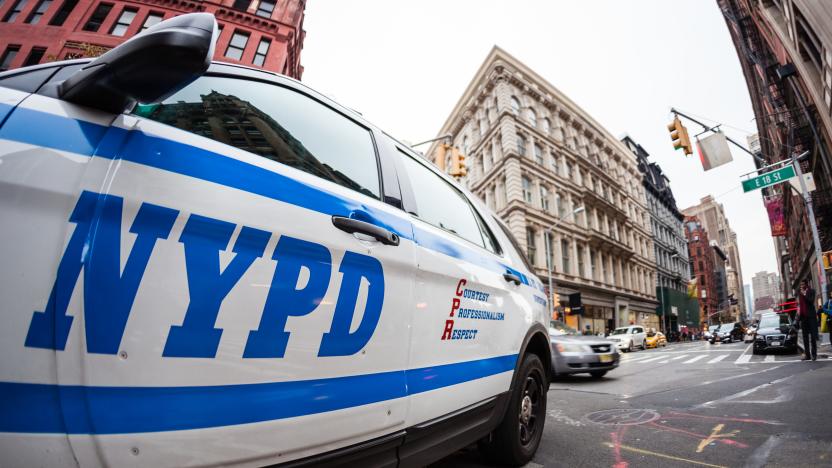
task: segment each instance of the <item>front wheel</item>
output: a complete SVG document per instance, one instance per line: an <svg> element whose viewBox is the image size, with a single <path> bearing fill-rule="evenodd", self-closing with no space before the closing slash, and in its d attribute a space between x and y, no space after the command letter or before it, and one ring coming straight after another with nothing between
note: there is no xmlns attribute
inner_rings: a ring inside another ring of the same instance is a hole
<svg viewBox="0 0 832 468"><path fill-rule="evenodd" d="M517 466L528 463L534 455L539 445L542 436L545 419L547 398L544 367L536 355L530 354L525 356L517 375L516 386L511 396L508 409L501 422L494 432L492 441L487 450L487 455L500 463Z"/></svg>
<svg viewBox="0 0 832 468"><path fill-rule="evenodd" d="M642 349L645 350L647 349L647 344L646 340L642 342Z"/></svg>
<svg viewBox="0 0 832 468"><path fill-rule="evenodd" d="M633 343L634 342L630 341L627 350L629 352L633 352L634 348Z"/></svg>

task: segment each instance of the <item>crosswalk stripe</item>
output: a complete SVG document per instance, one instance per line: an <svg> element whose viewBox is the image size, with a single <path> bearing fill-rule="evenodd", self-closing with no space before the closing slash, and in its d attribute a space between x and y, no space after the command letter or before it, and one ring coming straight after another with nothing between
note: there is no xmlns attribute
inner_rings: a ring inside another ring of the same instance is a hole
<svg viewBox="0 0 832 468"><path fill-rule="evenodd" d="M774 362L775 360L775 359L774 355L768 354L764 360L764 362Z"/></svg>
<svg viewBox="0 0 832 468"><path fill-rule="evenodd" d="M730 355L725 354L727 355L721 355L707 362L710 364L718 362L724 359Z"/></svg>
<svg viewBox="0 0 832 468"><path fill-rule="evenodd" d="M665 358L667 356L661 355L660 356L654 357L641 361L641 363L644 363L654 361Z"/></svg>
<svg viewBox="0 0 832 468"><path fill-rule="evenodd" d="M707 356L705 354L701 354L701 355L695 357L684 362L682 363L684 364L688 364L693 363Z"/></svg>
<svg viewBox="0 0 832 468"><path fill-rule="evenodd" d="M752 356L751 354L743 354L736 359L735 363L740 364L747 363L751 360Z"/></svg>
<svg viewBox="0 0 832 468"><path fill-rule="evenodd" d="M684 355L674 357L661 361L657 362L660 364L665 364L670 362L676 360L684 358L688 356L687 354L682 354Z"/></svg>

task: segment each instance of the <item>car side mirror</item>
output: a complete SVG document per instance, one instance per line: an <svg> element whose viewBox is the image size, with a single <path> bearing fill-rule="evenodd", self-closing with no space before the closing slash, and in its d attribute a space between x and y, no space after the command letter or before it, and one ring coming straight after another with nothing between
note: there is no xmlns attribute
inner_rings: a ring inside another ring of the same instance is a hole
<svg viewBox="0 0 832 468"><path fill-rule="evenodd" d="M214 16L209 13L192 13L175 17L159 23L123 43L94 60L60 84L58 94L60 98L75 103L115 113L123 112L132 102L153 103L162 101L195 80L207 70L213 56L217 26Z"/></svg>

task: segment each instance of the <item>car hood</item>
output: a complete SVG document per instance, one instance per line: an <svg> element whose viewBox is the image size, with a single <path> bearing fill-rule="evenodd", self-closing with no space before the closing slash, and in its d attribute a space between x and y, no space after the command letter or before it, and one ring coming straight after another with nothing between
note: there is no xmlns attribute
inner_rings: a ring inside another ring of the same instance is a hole
<svg viewBox="0 0 832 468"><path fill-rule="evenodd" d="M550 335L550 340L555 343L575 343L587 345L602 344L610 344L610 341L605 338L594 336L586 336L564 335Z"/></svg>
<svg viewBox="0 0 832 468"><path fill-rule="evenodd" d="M786 334L790 331L788 326L783 326L778 328L766 328L758 329L756 333L759 335L776 334Z"/></svg>

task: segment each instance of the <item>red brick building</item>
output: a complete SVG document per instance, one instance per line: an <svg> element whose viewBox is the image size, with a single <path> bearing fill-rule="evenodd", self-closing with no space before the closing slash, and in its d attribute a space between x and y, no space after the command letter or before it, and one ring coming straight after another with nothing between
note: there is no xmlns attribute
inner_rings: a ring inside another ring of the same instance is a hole
<svg viewBox="0 0 832 468"><path fill-rule="evenodd" d="M189 12L209 12L214 14L221 28L214 59L271 70L300 80L303 70L299 61L304 39L303 25L305 0L127 0L0 0L0 71L49 61L99 55L161 20Z"/></svg>
<svg viewBox="0 0 832 468"><path fill-rule="evenodd" d="M684 221L685 233L688 243L691 274L691 281L696 283L696 289L700 306L700 316L705 325L719 323L717 315L710 315L719 312L718 284L715 272L714 255L707 232L702 224L696 216L686 216ZM709 314L711 319L709 323Z"/></svg>

